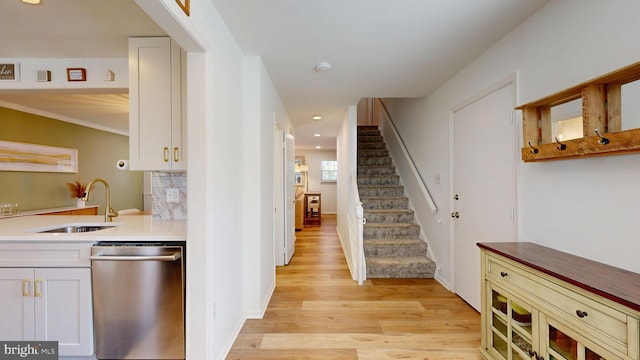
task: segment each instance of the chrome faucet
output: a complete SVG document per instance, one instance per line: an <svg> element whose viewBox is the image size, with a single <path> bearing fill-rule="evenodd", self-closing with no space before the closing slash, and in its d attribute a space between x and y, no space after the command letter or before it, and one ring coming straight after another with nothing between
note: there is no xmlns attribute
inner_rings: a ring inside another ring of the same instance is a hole
<svg viewBox="0 0 640 360"><path fill-rule="evenodd" d="M88 202L92 188L95 182L100 182L104 184L106 191L106 201L105 218L105 222L112 222L113 217L118 217L118 212L113 210L111 206L110 186L107 181L101 178L95 178L87 183L86 187L85 196L81 199Z"/></svg>

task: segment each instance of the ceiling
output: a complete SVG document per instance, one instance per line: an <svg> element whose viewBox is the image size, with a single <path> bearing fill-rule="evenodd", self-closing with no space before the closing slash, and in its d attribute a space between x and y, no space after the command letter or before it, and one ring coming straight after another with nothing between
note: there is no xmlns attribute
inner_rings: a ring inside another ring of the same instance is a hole
<svg viewBox="0 0 640 360"><path fill-rule="evenodd" d="M548 0L290 0L211 0L216 7L242 49L248 55L260 55L273 81L294 126L297 149L311 149L318 145L325 149L335 149L335 137L347 107L364 97L423 97L428 95L547 2ZM41 6L24 5L18 0L3 0L0 6L0 29L4 32L2 57L127 57L127 36L164 35L163 31L144 14L132 0L42 0ZM101 95L74 96L41 94L36 98L26 94L10 95L0 94L0 105L10 102L51 114L58 114L61 119L88 123L100 121L100 127L114 127L106 119L120 118L125 124L128 118L122 111L123 95L117 100L112 93L104 102ZM329 72L317 73L313 68L319 62L329 62L333 66ZM324 118L318 122L311 119L316 114Z"/></svg>

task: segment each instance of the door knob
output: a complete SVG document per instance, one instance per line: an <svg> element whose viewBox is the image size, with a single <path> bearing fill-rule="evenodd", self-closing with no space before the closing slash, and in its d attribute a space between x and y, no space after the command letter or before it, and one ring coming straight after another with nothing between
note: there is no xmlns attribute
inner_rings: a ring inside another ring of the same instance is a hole
<svg viewBox="0 0 640 360"><path fill-rule="evenodd" d="M459 195L457 194L455 194L454 198L455 200L459 200Z"/></svg>
<svg viewBox="0 0 640 360"><path fill-rule="evenodd" d="M452 212L451 215L452 218L458 218L460 217L458 212Z"/></svg>

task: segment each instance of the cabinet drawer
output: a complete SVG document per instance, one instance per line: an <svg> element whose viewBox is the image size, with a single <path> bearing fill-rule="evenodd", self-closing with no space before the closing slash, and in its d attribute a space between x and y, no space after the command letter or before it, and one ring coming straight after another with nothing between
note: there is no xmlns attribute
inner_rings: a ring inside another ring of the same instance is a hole
<svg viewBox="0 0 640 360"><path fill-rule="evenodd" d="M92 243L64 244L49 244L18 243L14 244L0 244L0 267L90 267L90 258L89 260Z"/></svg>
<svg viewBox="0 0 640 360"><path fill-rule="evenodd" d="M557 283L548 280L535 273L526 270L495 257L489 257L488 274L492 281L515 291L523 291L532 295L532 300L539 299L546 312L561 317L568 323L577 328L589 327L589 332L594 334L594 340L612 347L624 354L627 354L628 340L629 333L628 328L628 318L626 314L590 297L584 295Z"/></svg>

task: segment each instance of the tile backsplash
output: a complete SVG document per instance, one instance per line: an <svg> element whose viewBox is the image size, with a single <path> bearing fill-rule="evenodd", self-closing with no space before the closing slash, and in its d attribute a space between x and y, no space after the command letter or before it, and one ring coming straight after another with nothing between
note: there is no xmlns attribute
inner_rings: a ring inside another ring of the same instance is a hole
<svg viewBox="0 0 640 360"><path fill-rule="evenodd" d="M187 181L186 172L153 172L152 177L152 212L154 220L183 220L187 218ZM167 189L178 189L178 202L167 202Z"/></svg>

